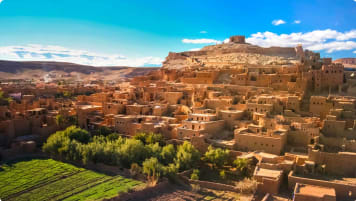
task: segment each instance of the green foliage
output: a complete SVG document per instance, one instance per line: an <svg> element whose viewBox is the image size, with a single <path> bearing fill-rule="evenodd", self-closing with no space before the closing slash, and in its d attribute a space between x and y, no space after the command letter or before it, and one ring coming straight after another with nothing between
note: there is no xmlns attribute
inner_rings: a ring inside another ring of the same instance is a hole
<svg viewBox="0 0 356 201"><path fill-rule="evenodd" d="M175 179L176 175L178 171L178 168L176 164L172 163L168 164L168 165L163 167L164 169L164 175L168 177L170 179Z"/></svg>
<svg viewBox="0 0 356 201"><path fill-rule="evenodd" d="M148 153L147 149L141 141L133 139L127 139L125 143L120 146L119 150L119 154L121 158L122 164L125 167L130 167L130 164L133 163L141 163L148 157Z"/></svg>
<svg viewBox="0 0 356 201"><path fill-rule="evenodd" d="M112 132L113 131L109 128L105 126L100 126L102 127L98 127L100 128L95 132L99 135L107 136L110 135Z"/></svg>
<svg viewBox="0 0 356 201"><path fill-rule="evenodd" d="M74 127L76 126L71 126L66 129L65 132L68 133L68 137L72 140L77 140L78 142L85 143L85 144L89 142L90 138L91 138L89 133L85 130L80 128Z"/></svg>
<svg viewBox="0 0 356 201"><path fill-rule="evenodd" d="M111 176L80 168L66 163L55 161L51 159L34 159L8 164L3 164L3 169L0 173L0 195L1 199L10 200L10 201L41 200L101 200L105 198L111 198L117 196L118 192L124 192L138 185L142 185L142 183L131 179L127 179L120 176Z"/></svg>
<svg viewBox="0 0 356 201"><path fill-rule="evenodd" d="M163 147L161 152L160 154L161 162L166 165L170 163L173 163L174 161L174 159L176 155L176 151L173 145L171 144L169 144Z"/></svg>
<svg viewBox="0 0 356 201"><path fill-rule="evenodd" d="M160 163L159 162L157 158L151 157L152 158L146 159L143 163L143 171L147 176L148 181L153 185L155 185L160 177L164 171L163 165Z"/></svg>
<svg viewBox="0 0 356 201"><path fill-rule="evenodd" d="M72 96L71 92L67 91L64 91L63 93L63 97L68 98L72 97Z"/></svg>
<svg viewBox="0 0 356 201"><path fill-rule="evenodd" d="M120 135L117 133L112 133L107 136L106 137L108 141L114 141L118 139L119 139Z"/></svg>
<svg viewBox="0 0 356 201"><path fill-rule="evenodd" d="M147 145L148 144L154 144L158 142L161 145L159 146L163 146L165 143L163 136L161 134L149 133L137 133L134 137L134 139L140 140L143 144Z"/></svg>
<svg viewBox="0 0 356 201"><path fill-rule="evenodd" d="M71 115L73 116L68 116L67 119L68 124L73 125L78 125L78 120L76 115Z"/></svg>
<svg viewBox="0 0 356 201"><path fill-rule="evenodd" d="M150 144L146 145L147 148L149 152L149 155L158 159L160 159L162 151L162 147L160 146L158 142L154 144Z"/></svg>
<svg viewBox="0 0 356 201"><path fill-rule="evenodd" d="M211 145L208 147L208 151L204 154L203 160L209 163L213 164L214 167L220 168L225 164L227 163L229 156L229 150L224 150L220 148L214 149Z"/></svg>
<svg viewBox="0 0 356 201"><path fill-rule="evenodd" d="M56 124L61 128L65 125L65 119L62 115L58 114L57 116L56 114L55 120Z"/></svg>
<svg viewBox="0 0 356 201"><path fill-rule="evenodd" d="M198 169L194 169L192 174L191 175L191 179L194 180L199 180L199 176L200 172Z"/></svg>
<svg viewBox="0 0 356 201"><path fill-rule="evenodd" d="M241 175L248 176L251 171L251 161L249 159L243 158L237 158L233 163L238 171L239 171Z"/></svg>
<svg viewBox="0 0 356 201"><path fill-rule="evenodd" d="M196 150L192 144L186 141L183 144L178 146L176 157L174 160L174 161L180 170L186 170L192 168L196 166L200 159L200 153L197 149Z"/></svg>
<svg viewBox="0 0 356 201"><path fill-rule="evenodd" d="M4 92L2 91L0 91L0 106L5 105L9 105L9 104L12 100L9 96L8 98L4 96Z"/></svg>
<svg viewBox="0 0 356 201"><path fill-rule="evenodd" d="M226 174L224 170L221 170L219 173L221 179L226 179Z"/></svg>

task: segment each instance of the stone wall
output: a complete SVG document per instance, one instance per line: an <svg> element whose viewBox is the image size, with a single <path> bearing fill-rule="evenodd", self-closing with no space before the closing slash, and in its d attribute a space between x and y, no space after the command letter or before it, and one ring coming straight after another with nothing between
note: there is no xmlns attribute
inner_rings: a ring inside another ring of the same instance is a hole
<svg viewBox="0 0 356 201"><path fill-rule="evenodd" d="M325 187L334 188L336 193L337 198L341 200L345 200L348 198L356 198L356 185L341 183L330 181L320 180L307 178L303 177L299 177L293 174L292 170L288 176L288 189L293 190L296 184L297 183L308 184L317 186L321 186ZM350 197L349 193L351 193Z"/></svg>
<svg viewBox="0 0 356 201"><path fill-rule="evenodd" d="M348 152L340 152L336 153L322 152L317 150L313 150L309 149L308 154L308 158L310 161L314 161L317 165L324 165L325 163L325 171L330 174L332 175L336 175L350 177L355 177L356 175L356 153Z"/></svg>

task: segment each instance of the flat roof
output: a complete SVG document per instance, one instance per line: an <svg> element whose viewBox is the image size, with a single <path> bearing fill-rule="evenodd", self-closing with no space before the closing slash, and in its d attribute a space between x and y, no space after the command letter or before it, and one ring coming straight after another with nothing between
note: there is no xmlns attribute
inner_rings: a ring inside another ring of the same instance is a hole
<svg viewBox="0 0 356 201"><path fill-rule="evenodd" d="M326 195L331 196L336 196L335 189L326 187L303 184L298 183L298 185L296 185L295 193L298 194L310 196L322 198L323 197Z"/></svg>
<svg viewBox="0 0 356 201"><path fill-rule="evenodd" d="M265 177L274 178L278 178L282 175L282 171L280 170L274 170L262 168L258 168L255 173L255 176Z"/></svg>

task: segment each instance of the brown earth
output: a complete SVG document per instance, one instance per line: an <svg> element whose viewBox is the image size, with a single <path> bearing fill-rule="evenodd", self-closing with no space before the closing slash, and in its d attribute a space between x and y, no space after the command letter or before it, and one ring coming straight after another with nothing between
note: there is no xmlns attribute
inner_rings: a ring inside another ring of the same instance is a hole
<svg viewBox="0 0 356 201"><path fill-rule="evenodd" d="M102 67L98 67L61 62L48 62L34 61L26 62L10 61L6 61L0 60L0 79L40 79L49 74L54 78L66 79L71 78L90 79L92 78L97 79L114 80L118 78L129 78L137 76L144 75L150 72L160 68L154 67L130 67L124 66Z"/></svg>

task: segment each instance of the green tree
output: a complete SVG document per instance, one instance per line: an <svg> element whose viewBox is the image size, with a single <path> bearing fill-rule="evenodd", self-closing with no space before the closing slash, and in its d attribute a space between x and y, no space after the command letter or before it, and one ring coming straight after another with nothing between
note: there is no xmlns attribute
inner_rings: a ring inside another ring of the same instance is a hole
<svg viewBox="0 0 356 201"><path fill-rule="evenodd" d="M107 140L110 141L115 141L119 139L120 135L117 133L112 133L107 136L106 137Z"/></svg>
<svg viewBox="0 0 356 201"><path fill-rule="evenodd" d="M89 142L91 138L90 134L85 130L80 128L78 128L75 126L70 126L63 132L68 133L68 137L72 140L77 140L77 141L85 144Z"/></svg>
<svg viewBox="0 0 356 201"><path fill-rule="evenodd" d="M148 153L149 155L158 159L160 159L162 150L162 147L158 144L160 143L156 143L154 144L150 144L146 145L147 150L148 148L149 153Z"/></svg>
<svg viewBox="0 0 356 201"><path fill-rule="evenodd" d="M120 154L121 158L121 162L125 167L129 168L132 163L136 163L141 164L146 158L149 154L149 152L142 142L138 140L132 139L126 139L124 144L121 145L119 149Z"/></svg>
<svg viewBox="0 0 356 201"><path fill-rule="evenodd" d="M174 162L174 158L176 154L176 151L173 145L171 144L169 144L167 145L162 148L162 152L160 153L160 157L163 164L168 165L166 164L172 163Z"/></svg>
<svg viewBox="0 0 356 201"><path fill-rule="evenodd" d="M66 121L64 117L60 114L58 114L57 116L56 114L55 121L57 125L58 126L62 129L63 129L66 123Z"/></svg>
<svg viewBox="0 0 356 201"><path fill-rule="evenodd" d="M179 168L180 170L184 170L192 168L196 166L200 159L200 152L190 143L186 141L183 144L178 146L176 157L174 160L174 161Z"/></svg>
<svg viewBox="0 0 356 201"><path fill-rule="evenodd" d="M161 145L159 146L163 146L165 143L163 136L160 134L150 133L146 133L140 132L142 133L137 133L134 137L134 139L139 140L144 144L146 145L149 144L154 144L158 142Z"/></svg>
<svg viewBox="0 0 356 201"><path fill-rule="evenodd" d="M212 164L214 168L220 168L225 164L227 163L229 156L229 150L224 150L220 148L214 149L211 145L208 147L208 151L204 154L203 160L207 162Z"/></svg>
<svg viewBox="0 0 356 201"><path fill-rule="evenodd" d="M252 166L251 165L251 161L249 159L243 158L237 158L233 163L238 171L239 171L241 175L248 176L250 174Z"/></svg>
<svg viewBox="0 0 356 201"><path fill-rule="evenodd" d="M109 128L105 126L103 126L99 127L99 129L97 130L97 134L105 136L107 136L112 133L112 130Z"/></svg>
<svg viewBox="0 0 356 201"><path fill-rule="evenodd" d="M155 185L158 181L163 171L163 165L159 163L158 159L153 157L152 157L148 159L146 159L143 163L143 171L147 176L147 178L149 182L151 185Z"/></svg>

